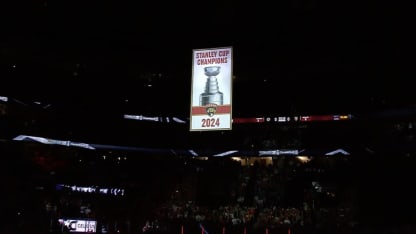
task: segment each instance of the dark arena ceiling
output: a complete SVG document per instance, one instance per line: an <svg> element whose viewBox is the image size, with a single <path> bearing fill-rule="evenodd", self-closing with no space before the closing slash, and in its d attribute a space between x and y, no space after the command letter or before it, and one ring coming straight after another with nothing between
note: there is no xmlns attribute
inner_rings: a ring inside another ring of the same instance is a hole
<svg viewBox="0 0 416 234"><path fill-rule="evenodd" d="M409 79L410 65L407 59L410 39L408 14L400 6L364 3L341 3L310 1L305 2L291 1L262 6L228 1L180 5L152 3L116 3L93 1L43 1L31 3L16 3L4 4L2 16L2 35L0 39L0 96L9 98L1 103L3 112L2 138L8 140L21 134L97 144L139 147L212 150L219 151L238 149L243 150L285 148L363 148L382 144L395 136L394 141L410 143L412 127L415 122L415 96ZM223 47L233 46L233 118L267 118L303 116L344 115L351 117L348 121L322 121L302 123L261 123L233 124L233 130L210 132L189 132L188 120L190 111L192 56L192 49ZM158 122L123 119L125 114L160 118ZM175 123L174 118L186 123Z"/></svg>

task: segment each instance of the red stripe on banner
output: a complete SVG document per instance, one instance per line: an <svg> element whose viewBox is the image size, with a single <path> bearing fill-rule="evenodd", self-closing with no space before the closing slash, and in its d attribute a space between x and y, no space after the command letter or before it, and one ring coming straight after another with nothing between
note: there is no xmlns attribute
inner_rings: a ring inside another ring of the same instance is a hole
<svg viewBox="0 0 416 234"><path fill-rule="evenodd" d="M215 114L227 114L231 113L231 106L229 105L218 105L220 106L216 106L216 110ZM194 106L196 107L192 107L192 115L206 115L207 113L206 106Z"/></svg>

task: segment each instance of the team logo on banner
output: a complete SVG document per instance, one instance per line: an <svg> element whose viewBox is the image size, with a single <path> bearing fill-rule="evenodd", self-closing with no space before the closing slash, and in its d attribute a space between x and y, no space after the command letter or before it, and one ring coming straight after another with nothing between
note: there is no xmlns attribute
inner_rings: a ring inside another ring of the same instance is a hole
<svg viewBox="0 0 416 234"><path fill-rule="evenodd" d="M217 109L217 105L215 104L209 104L207 105L206 106L206 111L209 117L211 117L215 115Z"/></svg>

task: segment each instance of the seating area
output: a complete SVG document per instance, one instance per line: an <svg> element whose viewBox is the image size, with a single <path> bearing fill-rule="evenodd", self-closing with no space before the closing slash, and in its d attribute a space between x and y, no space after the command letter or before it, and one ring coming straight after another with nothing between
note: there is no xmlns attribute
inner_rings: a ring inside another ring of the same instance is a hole
<svg viewBox="0 0 416 234"><path fill-rule="evenodd" d="M2 156L9 158L7 165L3 164L1 185L7 200L3 204L3 220L8 221L1 227L3 232L42 233L63 233L67 230L58 221L62 219L91 220L96 222L96 233L193 233L203 231L209 233L373 233L373 231L392 230L402 233L410 233L415 230L412 222L415 217L401 214L391 217L389 212L410 212L415 206L414 201L405 203L399 200L411 198L411 194L400 196L383 187L379 179L387 179L383 174L368 176L367 169L374 173L381 173L386 167L385 162L372 163L369 155L352 156L315 157L305 161L295 157L269 157L246 160L237 157L201 158L150 156L137 155L133 152L112 152L106 157L98 153L53 146L24 145L26 144L2 144ZM392 180L415 174L412 170L416 164L414 159L397 157L395 166L407 164L399 169L391 168ZM389 179L390 187L400 189L398 185ZM101 192L103 188L119 192L107 193ZM398 192L410 192L410 189L401 188Z"/></svg>

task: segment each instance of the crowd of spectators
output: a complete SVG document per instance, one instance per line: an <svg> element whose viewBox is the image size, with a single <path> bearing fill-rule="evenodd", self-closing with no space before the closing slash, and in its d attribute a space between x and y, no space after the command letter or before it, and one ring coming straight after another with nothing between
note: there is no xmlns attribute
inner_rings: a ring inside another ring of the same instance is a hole
<svg viewBox="0 0 416 234"><path fill-rule="evenodd" d="M360 186L360 167L352 156L321 157L311 158L306 162L292 156L288 157L259 158L250 162L242 158L192 158L184 157L166 158L162 156L142 156L124 152L113 152L106 156L85 151L68 152L68 148L48 147L40 149L20 145L14 146L2 147L2 152L12 158L3 169L2 187L6 196L2 220L6 221L1 227L2 233L61 233L65 232L59 220L65 218L92 220L97 221L96 233L175 233L179 234L196 233L277 233L374 233L375 227L362 216L374 214L364 210ZM101 186L123 188L126 192L122 194L111 194L91 193L68 189L56 189L60 183L76 186ZM415 227L406 224L390 228L386 225L377 229L380 233L410 233ZM42 163L45 159L49 162L47 167Z"/></svg>

